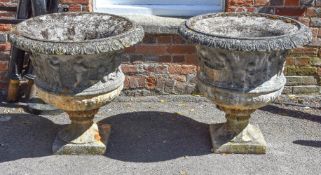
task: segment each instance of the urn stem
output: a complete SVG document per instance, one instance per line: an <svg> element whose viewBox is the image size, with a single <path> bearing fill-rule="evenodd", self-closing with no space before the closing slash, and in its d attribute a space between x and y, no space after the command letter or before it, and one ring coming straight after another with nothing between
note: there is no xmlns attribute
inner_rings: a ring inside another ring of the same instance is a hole
<svg viewBox="0 0 321 175"><path fill-rule="evenodd" d="M233 109L220 106L218 106L219 109L225 112L226 115L225 116L227 120L226 124L229 130L237 134L241 133L249 124L249 120L251 116L251 114L256 110L254 109Z"/></svg>
<svg viewBox="0 0 321 175"><path fill-rule="evenodd" d="M247 153L264 154L266 151L266 143L262 134L258 127L254 126L249 123L250 116L256 109L236 109L220 106L217 107L226 113L226 117L227 121L224 123L214 124L210 125L210 130L211 138L213 146L213 151L217 153L236 153L249 154Z"/></svg>
<svg viewBox="0 0 321 175"><path fill-rule="evenodd" d="M94 117L95 115L98 111L98 109L92 109L94 110L84 111L66 111L67 115L68 114L72 124L78 124L82 125L88 123L92 124L93 122Z"/></svg>
<svg viewBox="0 0 321 175"><path fill-rule="evenodd" d="M227 121L226 123L228 127L228 129L229 129L235 133L236 134L240 133L243 130L248 126L249 122L249 118L244 119L234 118L236 117L231 115L233 114L227 114L226 117Z"/></svg>
<svg viewBox="0 0 321 175"><path fill-rule="evenodd" d="M58 133L59 138L64 141L67 142L83 144L88 143L92 143L98 141L100 141L101 135L100 137L99 130L97 124L93 121L94 115L98 112L98 108L93 110L85 111L66 111L68 114L71 121L71 123Z"/></svg>

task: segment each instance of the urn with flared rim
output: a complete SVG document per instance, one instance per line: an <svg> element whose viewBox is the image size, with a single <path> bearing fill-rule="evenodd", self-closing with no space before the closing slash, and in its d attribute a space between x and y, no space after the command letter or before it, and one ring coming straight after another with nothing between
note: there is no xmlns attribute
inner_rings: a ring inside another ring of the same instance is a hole
<svg viewBox="0 0 321 175"><path fill-rule="evenodd" d="M286 81L283 71L286 56L291 49L302 46L308 43L312 40L312 35L308 27L297 21L289 18L274 15L250 13L219 13L215 14L208 14L192 17L180 26L179 33L185 38L196 45L199 59L198 85L201 92L216 104L219 109L225 112L226 119L226 123L210 125L210 133L214 152L219 153L249 153L260 154L266 152L266 142L259 128L249 123L250 116L255 110L268 104L281 94Z"/></svg>
<svg viewBox="0 0 321 175"><path fill-rule="evenodd" d="M94 13L55 13L57 14L44 15L29 19L17 25L11 33L9 38L12 44L17 47L30 53L30 57L35 70L37 91L39 97L58 108L64 110L69 116L72 123L59 131L52 147L54 153L59 154L103 154L106 149L107 139L110 132L110 125L98 125L92 120L100 107L110 102L119 95L123 87L124 75L120 68L121 58L124 49L134 45L143 39L144 33L142 27L127 19L122 17L108 14Z"/></svg>

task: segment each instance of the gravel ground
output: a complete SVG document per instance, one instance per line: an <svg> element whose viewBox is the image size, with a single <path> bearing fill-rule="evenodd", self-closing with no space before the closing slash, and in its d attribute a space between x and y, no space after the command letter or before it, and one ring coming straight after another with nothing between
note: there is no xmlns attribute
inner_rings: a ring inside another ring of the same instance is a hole
<svg viewBox="0 0 321 175"><path fill-rule="evenodd" d="M192 96L155 96L153 97L121 97L101 109L96 118L99 122L112 124L112 132L106 154L102 156L56 156L51 154L51 145L58 129L69 122L66 114L52 115L32 115L24 112L22 108L24 104L9 105L2 102L0 109L0 175L54 174L56 175L71 174L131 174L135 175L150 174L156 175L161 174L187 175L198 174L204 175L211 174L304 174L321 174L321 119L320 96L311 97L283 96L273 104L256 111L251 119L252 124L259 125L268 144L267 155L211 154L211 145L208 130L208 124L224 122L224 114L215 108L215 106L204 98Z"/></svg>

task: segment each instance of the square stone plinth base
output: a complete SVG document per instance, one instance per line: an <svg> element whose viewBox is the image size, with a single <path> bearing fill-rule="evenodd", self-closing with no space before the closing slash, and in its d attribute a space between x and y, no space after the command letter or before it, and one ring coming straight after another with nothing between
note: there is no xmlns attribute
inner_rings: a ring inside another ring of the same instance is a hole
<svg viewBox="0 0 321 175"><path fill-rule="evenodd" d="M228 129L227 125L224 123L220 124L214 124L210 125L210 132L213 149L214 153L225 153L230 154L228 153L234 154L232 153L239 154L265 154L266 152L266 142L259 128L250 124L240 133L236 135Z"/></svg>
<svg viewBox="0 0 321 175"><path fill-rule="evenodd" d="M92 155L101 155L105 153L107 146L108 140L110 133L111 129L111 125L105 124L101 125L99 125L99 130L101 138L101 140L96 142L81 144L67 143L58 138L58 135L56 138L53 144L52 149L54 154L63 155L85 155L83 154Z"/></svg>

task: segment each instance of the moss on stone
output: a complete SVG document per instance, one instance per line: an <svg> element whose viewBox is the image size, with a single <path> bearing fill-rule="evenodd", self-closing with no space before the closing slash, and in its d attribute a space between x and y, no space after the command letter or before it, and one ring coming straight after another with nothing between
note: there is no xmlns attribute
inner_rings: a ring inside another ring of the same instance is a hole
<svg viewBox="0 0 321 175"><path fill-rule="evenodd" d="M319 57L311 57L310 60L310 64L313 66L321 66L321 58Z"/></svg>
<svg viewBox="0 0 321 175"><path fill-rule="evenodd" d="M287 66L285 69L285 73L287 76L300 75L316 75L317 71L317 68L316 67L308 66Z"/></svg>

